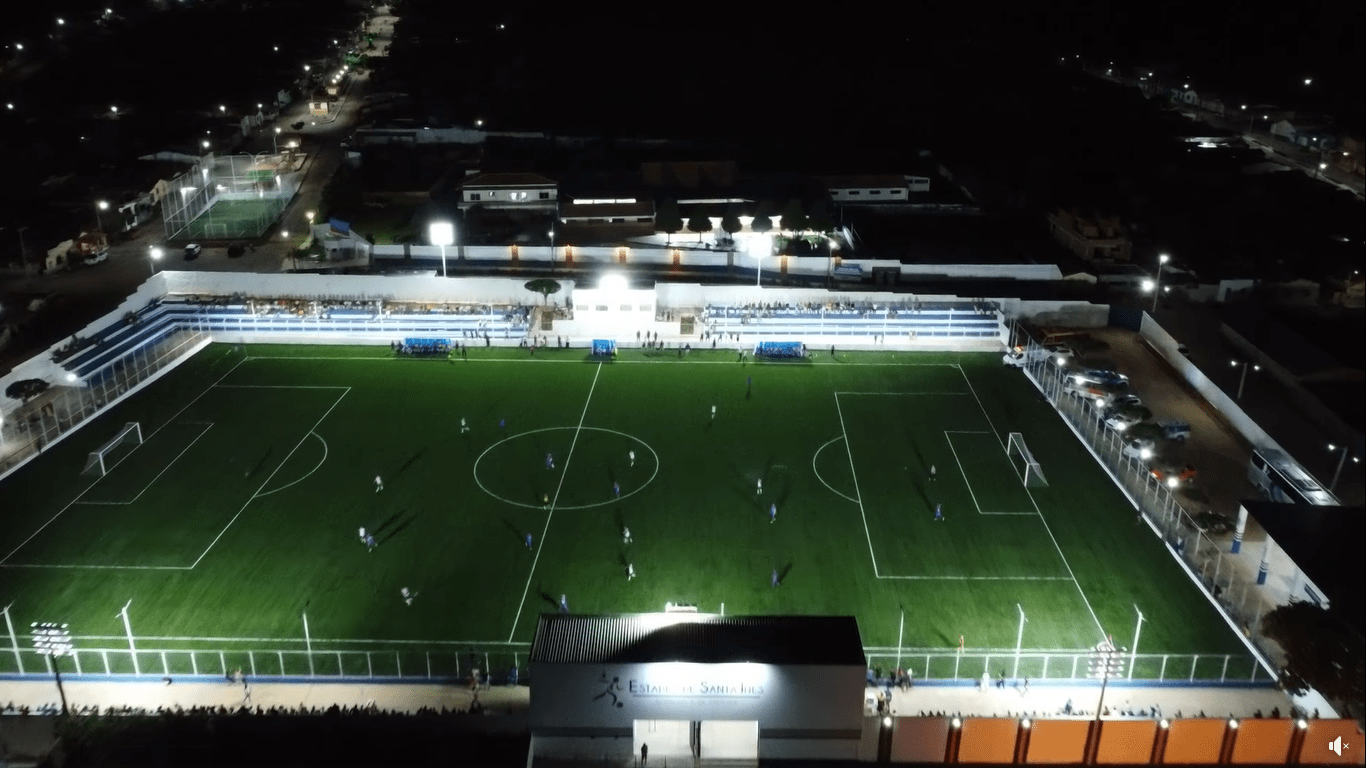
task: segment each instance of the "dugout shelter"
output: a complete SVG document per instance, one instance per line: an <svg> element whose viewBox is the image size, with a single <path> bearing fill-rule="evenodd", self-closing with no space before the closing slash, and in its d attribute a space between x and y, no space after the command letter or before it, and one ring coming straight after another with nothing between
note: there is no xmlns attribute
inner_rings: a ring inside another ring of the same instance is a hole
<svg viewBox="0 0 1366 768"><path fill-rule="evenodd" d="M856 759L862 732L866 663L856 619L846 616L789 616L729 617L691 612L605 616L546 614L540 618L530 652L532 759L632 761L647 747L651 764L666 764L669 760L750 761L761 759Z"/></svg>

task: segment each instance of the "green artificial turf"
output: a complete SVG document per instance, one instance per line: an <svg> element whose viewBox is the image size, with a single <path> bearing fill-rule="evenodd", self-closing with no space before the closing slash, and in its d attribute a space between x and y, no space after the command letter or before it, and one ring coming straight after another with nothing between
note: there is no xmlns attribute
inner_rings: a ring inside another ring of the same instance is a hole
<svg viewBox="0 0 1366 768"><path fill-rule="evenodd" d="M314 654L315 672L362 674L454 673L456 665L522 663L539 613L556 610L560 594L580 613L656 612L670 602L728 614L854 614L874 663L889 664L895 645L944 652L916 672L951 676L960 635L964 638L963 678L981 675L980 651L1013 651L1022 608L1025 650L1085 651L1107 635L1126 647L1143 610L1141 653L1184 654L1166 673L1185 674L1191 653L1205 655L1199 675L1220 675L1224 654L1236 654L1229 671L1245 676L1251 669L1242 644L1147 528L1088 452L1021 374L990 354L820 353L810 362L737 363L731 354L623 351L614 362L599 363L578 350L471 349L468 360L395 359L384 347L212 346L0 482L0 595L22 636L31 621L67 622L84 650L127 648L119 611L127 602L143 670L162 671L161 648L203 652L168 656L174 672L217 672L256 662L258 674L308 671L304 654L242 654L246 651L303 651L305 613L313 650L374 650L370 656ZM102 479L79 475L88 454L132 420L141 422L144 443L110 457L116 466ZM1050 484L1026 489L1003 448L1008 432L1021 432ZM374 532L379 546L370 553L357 536L361 525ZM86 650L82 668L103 671L103 656ZM132 672L128 654L111 654L110 669ZM1050 678L1070 674L1070 663L1051 659ZM1139 667L1137 676L1157 676L1158 660ZM0 671L14 671L13 654L0 654ZM1041 677L1041 657L1020 668ZM418 592L411 606L402 601L402 586Z"/></svg>

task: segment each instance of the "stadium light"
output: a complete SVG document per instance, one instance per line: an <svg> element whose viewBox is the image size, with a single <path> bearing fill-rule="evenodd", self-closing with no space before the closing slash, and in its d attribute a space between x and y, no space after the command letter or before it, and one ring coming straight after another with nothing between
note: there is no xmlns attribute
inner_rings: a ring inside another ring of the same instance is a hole
<svg viewBox="0 0 1366 768"><path fill-rule="evenodd" d="M599 290L606 292L620 293L627 290L629 284L624 275L613 273L601 277L599 283Z"/></svg>
<svg viewBox="0 0 1366 768"><path fill-rule="evenodd" d="M454 225L446 220L429 223L429 239L431 243L439 246L441 250L442 268L443 278L447 276L446 247L455 242L455 236Z"/></svg>
<svg viewBox="0 0 1366 768"><path fill-rule="evenodd" d="M64 715L68 713L67 703L61 681L59 666L56 661L56 657L72 655L73 646L67 624L57 624L49 622L32 622L30 628L35 651L47 658L49 669L53 674L62 703L62 711Z"/></svg>
<svg viewBox="0 0 1366 768"><path fill-rule="evenodd" d="M150 249L150 256L149 265L151 268L151 274L155 276L156 270L156 263L161 259L165 252L160 247L152 246Z"/></svg>
<svg viewBox="0 0 1366 768"><path fill-rule="evenodd" d="M103 226L102 222L101 211L107 210L109 206L108 202L102 200L96 202L97 227L97 231L103 231Z"/></svg>
<svg viewBox="0 0 1366 768"><path fill-rule="evenodd" d="M111 113L116 116L117 116L118 110L117 106L115 105L111 105L110 110L111 108Z"/></svg>
<svg viewBox="0 0 1366 768"><path fill-rule="evenodd" d="M281 132L281 128L275 126L272 137L273 143L273 154L278 154L278 137Z"/></svg>
<svg viewBox="0 0 1366 768"><path fill-rule="evenodd" d="M761 286L761 265L763 256L772 253L773 239L771 235L751 235L747 243L747 249L756 259L756 287Z"/></svg>
<svg viewBox="0 0 1366 768"><path fill-rule="evenodd" d="M1331 443L1327 445L1330 451L1341 451L1341 457L1336 468L1329 488L1330 492L1335 490L1336 485L1338 481L1343 467L1348 456L1348 445L1338 446Z"/></svg>
<svg viewBox="0 0 1366 768"><path fill-rule="evenodd" d="M201 143L203 148L207 149L210 145L210 142L207 140L203 140Z"/></svg>

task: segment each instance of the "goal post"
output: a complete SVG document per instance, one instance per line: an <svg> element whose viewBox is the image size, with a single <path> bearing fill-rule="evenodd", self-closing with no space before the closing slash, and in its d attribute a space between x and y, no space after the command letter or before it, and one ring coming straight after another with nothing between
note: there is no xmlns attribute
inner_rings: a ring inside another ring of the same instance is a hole
<svg viewBox="0 0 1366 768"><path fill-rule="evenodd" d="M107 473L106 459L117 449L124 444L131 443L134 447L142 444L142 436L139 422L128 422L110 441L88 455L87 463L81 474L95 474L100 477Z"/></svg>
<svg viewBox="0 0 1366 768"><path fill-rule="evenodd" d="M1021 478L1025 487L1034 487L1047 486L1047 482L1038 463L1034 458L1026 445L1021 433L1011 432L1008 437L1007 452L1013 466Z"/></svg>

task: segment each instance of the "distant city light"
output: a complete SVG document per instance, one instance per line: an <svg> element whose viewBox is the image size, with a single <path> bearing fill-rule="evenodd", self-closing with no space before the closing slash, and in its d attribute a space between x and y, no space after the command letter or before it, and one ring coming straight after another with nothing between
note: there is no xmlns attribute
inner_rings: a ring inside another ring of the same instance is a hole
<svg viewBox="0 0 1366 768"><path fill-rule="evenodd" d="M1307 86L1311 84L1312 82L1312 78L1305 78L1304 83Z"/></svg>

